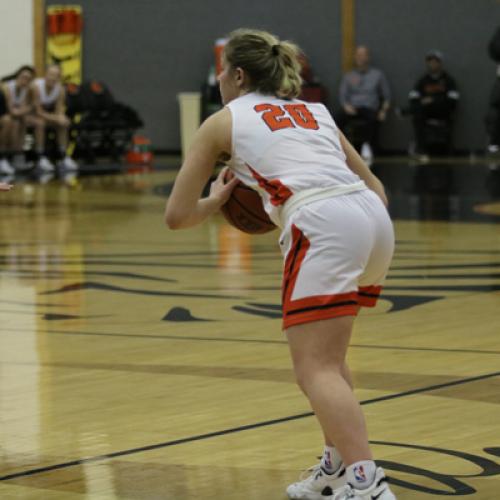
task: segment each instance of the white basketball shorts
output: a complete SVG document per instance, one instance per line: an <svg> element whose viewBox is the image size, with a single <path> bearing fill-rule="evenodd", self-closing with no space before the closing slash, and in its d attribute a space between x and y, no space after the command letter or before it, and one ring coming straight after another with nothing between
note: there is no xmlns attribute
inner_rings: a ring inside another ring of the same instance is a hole
<svg viewBox="0 0 500 500"><path fill-rule="evenodd" d="M394 249L394 231L388 212L378 196L369 189L338 196L304 205L292 213L280 237L280 246L285 260L282 289L283 329L299 324L348 315L357 315L360 306L371 307L375 306L390 264Z"/></svg>

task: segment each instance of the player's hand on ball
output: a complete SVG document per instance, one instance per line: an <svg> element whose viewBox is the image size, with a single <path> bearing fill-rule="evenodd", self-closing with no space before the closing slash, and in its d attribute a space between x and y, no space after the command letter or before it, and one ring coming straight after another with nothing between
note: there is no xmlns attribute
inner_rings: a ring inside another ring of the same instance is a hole
<svg viewBox="0 0 500 500"><path fill-rule="evenodd" d="M221 206L225 204L229 198L234 188L240 181L230 172L228 167L224 167L221 171L214 182L211 183L209 198L217 199L220 205Z"/></svg>

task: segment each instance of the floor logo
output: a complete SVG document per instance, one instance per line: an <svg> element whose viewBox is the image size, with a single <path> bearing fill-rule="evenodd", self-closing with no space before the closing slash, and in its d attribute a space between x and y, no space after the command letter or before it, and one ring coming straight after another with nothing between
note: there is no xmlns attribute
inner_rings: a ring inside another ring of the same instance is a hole
<svg viewBox="0 0 500 500"><path fill-rule="evenodd" d="M440 473L427 469L385 460L377 460L377 464L383 467L386 471L391 476L390 471L401 472L413 476L415 480L401 480L390 476L391 484L407 489L435 495L450 496L464 496L476 493L476 489L467 483L467 479L482 477L500 476L500 464L486 457L465 452L417 445L379 441L371 441L372 444L405 448L424 451L434 454L439 454L445 457L452 457L460 459L474 466L475 471L479 468L479 472L468 474L450 474ZM500 457L500 447L489 447L482 450L489 455ZM431 479L442 487L430 487L420 483L419 478Z"/></svg>

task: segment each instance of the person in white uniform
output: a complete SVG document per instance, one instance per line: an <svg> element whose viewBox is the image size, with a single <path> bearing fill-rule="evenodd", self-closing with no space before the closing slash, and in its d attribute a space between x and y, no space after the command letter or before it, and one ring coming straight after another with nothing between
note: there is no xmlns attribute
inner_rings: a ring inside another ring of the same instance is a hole
<svg viewBox="0 0 500 500"><path fill-rule="evenodd" d="M280 245L285 260L282 291L283 329L287 337L298 384L308 398L325 436L325 447L321 462L310 477L287 487L287 495L292 499L395 500L383 471L373 460L362 410L353 393L346 357L354 320L361 306L375 306L392 257L394 246L394 233L386 207L387 202L383 186L339 130L326 107L297 100L301 87L298 47L266 32L251 30L237 30L231 34L224 50L223 71L218 77L224 108L207 119L199 129L181 167L166 206L165 221L171 229L187 228L198 224L217 211L228 199L237 182L242 181L260 192L266 212L281 229ZM212 184L207 198L200 198L203 188L213 172L217 159L228 156L234 178L225 184L226 167Z"/></svg>
<svg viewBox="0 0 500 500"><path fill-rule="evenodd" d="M28 125L34 127L35 131L35 139L36 151L38 155L38 167L43 171L49 172L54 170L54 166L45 155L45 130L50 127L56 129L57 141L61 158L60 167L66 170L77 170L78 166L74 160L67 154L68 138L68 133L70 125L70 121L65 112L65 89L61 82L61 68L57 65L53 64L47 67L44 78L36 78L32 84L33 99L35 112L27 118Z"/></svg>
<svg viewBox="0 0 500 500"><path fill-rule="evenodd" d="M3 92L5 103L5 113L0 118L0 173L10 175L15 174L15 169L9 161L9 156L12 155L14 159L13 164L21 166L23 156L22 152L23 148L26 129L26 116L31 112L32 106L30 91L30 84L33 79L36 71L30 66L25 65L21 67L10 77L6 77L1 86L0 91Z"/></svg>

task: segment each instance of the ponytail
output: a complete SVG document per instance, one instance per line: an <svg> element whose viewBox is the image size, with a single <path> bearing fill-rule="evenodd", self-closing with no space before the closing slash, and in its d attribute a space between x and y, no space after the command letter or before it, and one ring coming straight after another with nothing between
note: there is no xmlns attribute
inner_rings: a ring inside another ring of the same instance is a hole
<svg viewBox="0 0 500 500"><path fill-rule="evenodd" d="M231 33L224 50L224 56L228 64L233 68L241 68L247 75L250 81L250 90L258 91L264 94L272 94L285 99L291 99L296 97L300 94L302 81L300 74L301 70L301 65L298 58L301 50L294 43L287 41L280 41L276 36L264 31L245 29L240 29Z"/></svg>

